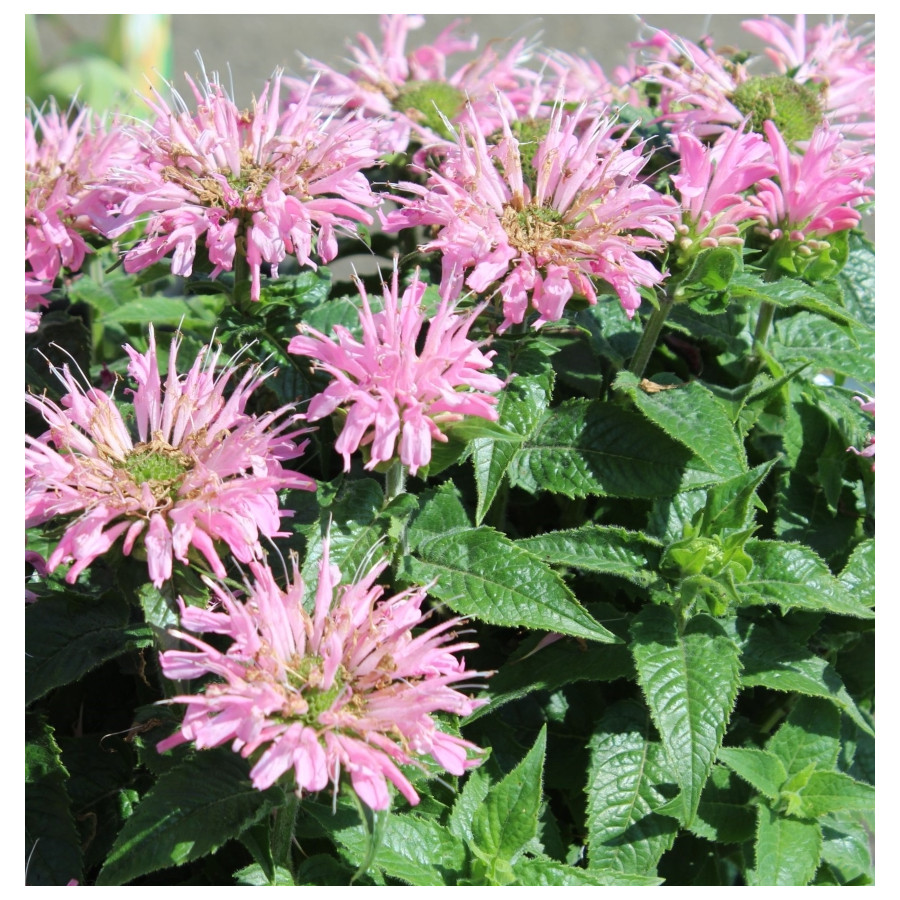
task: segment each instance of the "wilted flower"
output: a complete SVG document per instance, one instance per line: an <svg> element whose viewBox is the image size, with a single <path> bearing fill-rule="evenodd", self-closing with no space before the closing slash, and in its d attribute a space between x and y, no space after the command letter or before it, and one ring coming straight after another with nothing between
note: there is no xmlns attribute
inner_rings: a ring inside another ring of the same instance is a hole
<svg viewBox="0 0 900 900"><path fill-rule="evenodd" d="M157 745L161 752L191 740L200 750L230 742L233 750L255 760L250 775L255 788L265 790L291 769L297 793L322 791L330 782L336 791L342 769L361 800L375 811L389 807L388 781L413 805L420 798L400 768L428 756L454 776L481 762L467 753L479 749L469 742L440 730L431 714L441 711L465 717L485 702L467 697L452 686L486 673L470 672L454 654L478 645L457 641L454 629L462 620L454 618L414 634L429 618L421 609L428 590L418 586L383 599L384 588L374 583L387 564L381 561L356 583L339 585L340 571L330 564L327 541L320 564L314 612L306 612L302 602L304 587L295 564L293 579L283 592L267 567L255 562L250 566L254 579L244 603L214 584L218 605L212 611L182 606L181 625L190 630L225 635L233 642L224 652L196 637L176 630L173 634L192 645L197 651L168 650L161 655L162 672L171 679L187 680L214 675L201 694L178 696L167 702L188 705L180 731Z"/></svg>
<svg viewBox="0 0 900 900"><path fill-rule="evenodd" d="M137 147L115 122L107 129L86 106L75 115L64 113L51 101L48 108L25 116L25 193L26 331L36 331L39 319L38 309L47 303L43 298L63 270L73 273L80 271L86 254L91 252L84 234L95 233L109 227L111 211L120 195L105 179L114 166L127 165Z"/></svg>
<svg viewBox="0 0 900 900"><path fill-rule="evenodd" d="M861 451L854 447L849 447L847 451L863 457L874 458L875 454L875 436L874 433L868 438L867 446ZM875 399L866 400L856 395L853 399L859 403L863 411L871 413L874 418L875 415ZM875 465L873 460L872 469L874 471Z"/></svg>
<svg viewBox="0 0 900 900"><path fill-rule="evenodd" d="M176 361L180 338L173 337L165 389L161 386L154 335L151 327L148 352L141 354L128 345L129 373L138 384L133 396L137 441L133 437L113 397L97 389L78 385L67 366L54 371L68 391L59 406L47 397L27 396L26 401L39 411L51 428L38 439L26 435L26 528L74 513L81 514L66 525L64 535L47 561L50 571L65 562L73 563L65 578L70 583L124 534L123 553L130 554L138 537L142 535L151 580L159 587L171 576L173 556L186 564L191 547L197 548L220 578L226 575L215 541L223 541L238 560L248 562L263 555L259 536L281 537L277 491L287 488L313 490L316 484L308 477L282 468L281 461L300 456L307 443L294 443L301 430L285 433L301 416L287 416L288 406L255 418L243 412L249 398L265 377L256 366L249 368L227 398L224 391L238 370L231 364L217 377L214 372L221 350L201 352L186 376L178 376Z"/></svg>
<svg viewBox="0 0 900 900"><path fill-rule="evenodd" d="M369 470L397 456L412 474L430 462L432 440L447 441L440 428L468 416L497 420L495 393L503 387L504 381L483 371L491 367L492 352L485 353L466 335L480 310L464 315L455 311L455 305L444 298L431 318L419 304L426 287L416 276L400 296L396 263L391 286L384 285L384 309L373 314L364 287L358 282L362 303L360 314L362 342L340 325L333 326L337 341L304 324L298 326L302 334L291 339L287 350L313 359L336 379L311 401L306 417L313 422L344 406L349 412L334 448L344 456L345 468L349 470L351 454L361 446L370 446ZM399 451L394 449L399 438Z"/></svg>
<svg viewBox="0 0 900 900"><path fill-rule="evenodd" d="M417 197L393 199L404 206L383 219L387 231L417 225L436 227L437 233L422 249L442 251L442 294L456 296L464 283L478 293L494 286L502 298L504 317L501 330L523 321L529 305L539 313L534 327L561 318L566 303L575 293L596 304L597 294L592 278L602 278L613 286L630 317L641 303L638 287L661 283L664 275L638 253L661 249L675 234L671 220L677 215L676 201L657 192L636 178L647 161L639 148L624 147L630 132L615 138L616 122L596 117L584 121L581 110L569 115L557 108L544 135L534 143L518 140L504 115L503 136L496 148L489 148L471 112L466 127L460 128L455 151L449 155L441 171L432 173L426 186L403 182L399 186Z"/></svg>
<svg viewBox="0 0 900 900"><path fill-rule="evenodd" d="M119 176L129 194L120 209L124 220L110 235L120 234L139 216L150 214L146 236L124 256L125 271L137 272L171 253L174 274L189 276L192 271L198 240L204 238L214 276L234 268L236 254L245 257L252 277L251 299L259 299L261 263L269 263L276 278L278 264L292 253L301 265L316 266L312 259L314 229L316 240L315 252L326 264L337 255L336 229L355 233L356 223L372 223L372 216L365 210L379 203L361 170L376 163L376 125L345 116L325 117L310 109L309 93L297 99L282 115L279 109L281 73L266 85L251 111L241 111L219 84L205 82L202 89L188 78L198 109L193 116L177 94L173 110L158 93L151 107L158 117L150 130L140 136L145 160Z"/></svg>

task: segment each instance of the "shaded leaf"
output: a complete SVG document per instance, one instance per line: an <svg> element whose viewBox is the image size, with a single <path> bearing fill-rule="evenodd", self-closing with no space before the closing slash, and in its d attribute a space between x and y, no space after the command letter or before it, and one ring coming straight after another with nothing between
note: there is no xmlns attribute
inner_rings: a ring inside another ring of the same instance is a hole
<svg viewBox="0 0 900 900"><path fill-rule="evenodd" d="M181 765L162 774L156 784L142 800L132 816L126 822L97 880L97 884L125 884L142 875L173 866L179 866L211 853L260 819L273 806L279 803L284 794L277 786L261 792L250 783L247 763L229 748L200 751Z"/></svg>
<svg viewBox="0 0 900 900"><path fill-rule="evenodd" d="M82 879L82 855L79 836L76 830L66 785L69 774L63 765L52 727L35 714L26 714L25 777L25 848L27 869L25 879L26 885L66 885L71 878Z"/></svg>
<svg viewBox="0 0 900 900"><path fill-rule="evenodd" d="M517 451L509 467L510 483L532 493L547 491L571 497L594 495L653 498L714 481L717 477L702 462L694 460L687 449L667 436L639 414L612 404L595 401L572 400L548 412L533 433Z"/></svg>

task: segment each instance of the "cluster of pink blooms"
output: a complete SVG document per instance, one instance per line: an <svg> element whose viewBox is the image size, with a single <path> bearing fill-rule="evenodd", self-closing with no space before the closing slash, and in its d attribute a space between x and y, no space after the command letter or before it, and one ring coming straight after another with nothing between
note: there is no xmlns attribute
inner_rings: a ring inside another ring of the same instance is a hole
<svg viewBox="0 0 900 900"><path fill-rule="evenodd" d="M442 299L433 315L428 316L421 302L426 287L416 275L401 296L396 263L391 285L384 284L382 310L373 314L364 286L358 282L361 297L360 320L363 340L357 340L344 326L334 326L337 341L305 324L287 346L289 351L318 361L320 367L335 377L331 384L311 401L306 417L312 422L332 414L338 407L347 407L347 416L334 447L350 470L350 455L363 445L369 451L368 469L397 457L414 474L431 461L432 441L448 441L441 429L468 416L497 420L496 394L505 384L499 377L487 373L493 353L483 353L478 344L468 338L468 332L480 310L476 309L466 315L456 312L454 304Z"/></svg>
<svg viewBox="0 0 900 900"><path fill-rule="evenodd" d="M874 170L874 45L850 35L844 22L807 29L802 15L793 26L769 17L744 23L763 42L777 74L758 76L743 62L660 30L611 81L593 60L559 53L540 54L525 41L486 48L468 63L452 68L449 57L476 51L477 38L461 38L454 23L429 44L406 47L422 16L383 16L381 46L360 34L349 75L309 59L309 81L273 76L249 110L242 110L215 79L189 80L193 102L153 95L151 123L102 126L87 109L66 116L54 107L26 118L26 331L36 331L45 294L84 263L88 233L123 241L123 268L132 274L168 258L174 275L233 273L255 301L288 257L310 268L337 258L339 235L355 236L377 220L386 233L406 231L441 270L433 300L418 272L402 289L396 261L380 307L371 302L360 280L359 331L337 325L329 336L302 322L286 348L332 377L301 416L288 406L257 416L246 408L267 375L232 358L217 372L221 351L204 348L184 375L177 371L180 337L173 337L165 380L160 375L153 329L145 354L126 344L134 405L124 415L114 394L79 383L67 365L53 370L66 391L58 404L46 395L26 397L49 427L42 436L26 436L26 528L58 520L61 537L46 561L32 551L29 558L41 575L68 564L68 583L114 546L146 557L151 582L160 587L172 577L176 559L226 579L225 549L253 572L242 600L210 580L216 601L208 610L182 606L179 637L194 649L163 652L162 669L172 679L213 678L200 693L173 698L188 707L181 727L160 749L192 741L199 749L227 743L253 761L252 784L263 790L291 772L299 795L337 785L343 771L362 801L375 810L388 807L390 783L412 804L419 799L402 767L429 759L456 776L478 763L478 747L438 728L433 713L469 714L482 704L456 689L474 675L455 654L477 645L456 640L457 618L426 628L425 587L386 597L376 582L386 562L344 586L324 547L313 611L306 611L298 572L283 591L266 565L262 539L283 538L280 490L315 490L313 480L288 466L307 446L297 422L341 414L335 449L349 472L353 453L363 451L366 470L397 461L414 474L430 465L434 444L467 415L496 422L501 378L490 372L494 353L469 336L476 322L500 332L557 323L573 305L614 294L628 316L703 250L757 240L755 248L809 256L832 234L858 225ZM669 130L669 144L639 140L638 123L614 110L624 102ZM414 176L393 185L369 170L411 158ZM676 160L665 174L651 160L656 150ZM189 632L226 636L215 647ZM865 449L851 452L874 457L874 435ZM874 401L857 400L874 416Z"/></svg>
<svg viewBox="0 0 900 900"><path fill-rule="evenodd" d="M37 439L26 434L26 528L77 512L47 562L49 571L70 562L65 581L73 584L79 574L123 537L122 550L127 556L141 536L151 579L158 588L172 576L173 557L186 564L191 547L199 551L217 576L227 575L216 544L222 541L240 562L261 558L260 536L280 537L279 520L288 513L279 509L277 491L288 488L315 490L313 479L282 467L282 462L300 456L307 443L293 440L304 431L290 430L299 418L285 407L258 417L244 412L250 396L266 376L250 366L226 399L225 390L238 370L232 364L217 376L215 370L221 350L200 354L186 375L177 374L178 336L172 339L164 388L159 373L153 328L146 354L125 345L130 360L128 371L138 386L132 396L137 438L131 433L113 395L78 384L67 365L55 372L67 391L59 406L46 396L26 395L27 402L41 413L50 429Z"/></svg>
<svg viewBox="0 0 900 900"><path fill-rule="evenodd" d="M87 107L82 109L72 119L52 102L45 111L38 110L25 117L25 331L32 332L38 328L41 307L46 305L45 295L52 289L57 278L64 272L71 274L80 271L86 254L90 252L84 235L108 230L119 193L109 180L110 171L134 157L134 143L116 121L106 128Z"/></svg>
<svg viewBox="0 0 900 900"><path fill-rule="evenodd" d="M265 565L250 564L254 579L243 602L213 584L218 603L212 610L182 606L181 622L186 629L228 636L232 643L224 652L188 633L172 632L196 650L169 650L160 655L164 674L181 681L214 675L201 694L189 694L168 700L188 706L180 730L159 744L160 752L191 740L199 748L211 748L230 741L233 750L255 760L250 775L254 786L262 791L290 771L298 795L337 786L342 771L348 774L353 790L367 806L377 811L389 807L389 782L413 805L420 798L399 765L419 765L419 758L429 757L451 774L460 775L480 762L476 745L439 729L431 714L441 711L465 717L485 702L460 693L454 686L485 674L469 670L454 654L478 645L457 641L454 629L462 621L456 617L412 634L428 621L421 608L427 589L415 588L384 598L384 588L375 583L387 562L376 564L358 582L341 585L339 569L331 564L326 540L311 614L303 608L304 586L295 565L293 579L283 591Z"/></svg>

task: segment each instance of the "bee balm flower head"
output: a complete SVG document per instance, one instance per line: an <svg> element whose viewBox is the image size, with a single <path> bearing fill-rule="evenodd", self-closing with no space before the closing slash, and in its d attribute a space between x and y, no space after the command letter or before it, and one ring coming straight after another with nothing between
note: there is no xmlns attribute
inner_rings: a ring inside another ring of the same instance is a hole
<svg viewBox="0 0 900 900"><path fill-rule="evenodd" d="M387 563L378 563L358 582L340 586L340 572L330 564L327 543L320 564L314 611L306 612L302 602L304 588L295 564L293 581L282 591L267 566L252 562L253 581L243 602L222 588L214 587L219 604L214 611L182 607L182 625L190 630L225 635L233 642L224 652L185 632L173 632L195 649L167 651L161 655L162 671L173 680L215 676L200 694L178 696L167 702L187 704L181 730L158 745L160 752L192 740L199 749L231 742L234 750L255 761L250 773L254 786L263 791L289 771L298 795L337 785L342 771L348 774L353 791L373 810L389 807L389 782L413 805L420 798L400 768L428 756L449 773L459 775L479 763L477 746L439 729L432 716L437 711L466 716L483 704L453 687L483 673L471 672L454 654L477 645L456 641L457 618L420 630L429 617L421 609L427 589L413 588L385 598L383 588L374 583Z"/></svg>
<svg viewBox="0 0 900 900"><path fill-rule="evenodd" d="M400 295L396 265L391 286L384 285L384 308L373 314L365 290L360 281L362 342L341 326L335 326L337 341L308 326L300 325L301 335L292 338L288 350L318 361L321 368L334 376L334 381L311 401L307 414L311 422L329 415L341 406L349 411L335 448L343 457L348 471L351 454L362 445L371 448L367 469L398 457L412 474L430 462L432 440L447 441L440 427L471 415L496 421L496 393L505 385L501 379L484 371L491 366L492 352L485 353L466 335L479 310L466 315L456 312L453 304L444 299L430 320L419 303L426 288L415 276L411 285Z"/></svg>
<svg viewBox="0 0 900 900"><path fill-rule="evenodd" d="M37 439L26 435L26 528L61 516L77 514L46 563L51 571L64 562L72 563L65 580L73 584L79 573L123 537L122 551L129 555L139 537L144 544L151 579L159 588L172 574L173 556L186 564L192 546L204 556L216 575L227 574L219 554L223 544L243 563L261 556L260 535L280 537L277 491L287 488L314 490L315 484L310 478L282 467L282 461L301 455L306 444L293 441L302 431L288 432L300 415L288 415L288 406L256 418L243 412L249 397L265 377L256 366L249 369L227 397L224 390L237 371L232 365L216 376L214 372L220 353L202 351L187 374L179 377L176 367L179 337L173 338L164 389L158 372L155 338L151 327L148 352L141 354L128 345L129 373L138 384L133 394L136 436L131 433L113 397L97 389L80 387L66 365L56 373L68 391L58 405L45 396L27 396L26 401L40 412L50 429Z"/></svg>

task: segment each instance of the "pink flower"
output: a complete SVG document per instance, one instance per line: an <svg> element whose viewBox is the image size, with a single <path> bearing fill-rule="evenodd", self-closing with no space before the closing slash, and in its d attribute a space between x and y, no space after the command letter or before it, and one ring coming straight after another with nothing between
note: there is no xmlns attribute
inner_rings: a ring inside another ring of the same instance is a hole
<svg viewBox="0 0 900 900"><path fill-rule="evenodd" d="M444 127L434 105L451 121L456 121L468 98L476 109L486 134L500 126L494 104L494 89L503 91L511 103L523 98L527 104L527 86L537 76L523 65L531 54L524 40L519 40L500 56L494 46L488 46L479 56L452 72L448 72L448 58L457 53L474 51L478 42L477 36L465 40L455 33L462 20L453 21L432 43L407 50L409 32L422 27L426 21L422 15L381 15L380 26L382 39L380 48L365 34L357 34L357 45L349 46L356 65L345 75L316 60L308 60L308 66L317 72L316 98L327 108L359 110L366 117L383 117L389 124L384 134L383 151L390 153L406 151L412 135L422 144L445 141ZM285 80L295 88L305 88L305 82Z"/></svg>
<svg viewBox="0 0 900 900"><path fill-rule="evenodd" d="M874 191L863 183L871 174L871 157L865 154L848 157L841 133L823 123L815 129L805 152L801 154L792 153L774 123L765 122L765 131L772 149L778 183L768 178L760 180L756 193L748 199L758 208L759 230L776 241L784 234L794 241L807 243L832 233L854 227L860 220L860 212L851 205L873 195Z"/></svg>
<svg viewBox="0 0 900 900"><path fill-rule="evenodd" d="M661 118L677 130L707 137L738 126L749 115L753 131L762 133L764 120L774 120L790 143L804 142L823 117L840 127L845 136L854 133L868 140L874 138L874 122L862 121L874 117L874 43L861 47L859 39L850 39L845 23L804 32L802 16L793 30L782 21L768 17L743 23L745 28L778 48L766 52L776 62L778 74L753 75L744 64L713 51L708 38L697 44L662 30L648 46L652 48L657 58L647 64L644 77L660 86Z"/></svg>
<svg viewBox="0 0 900 900"><path fill-rule="evenodd" d="M182 625L189 630L226 635L232 643L224 652L194 636L178 631L171 632L197 650L170 650L160 654L164 675L179 681L214 675L201 694L179 696L165 702L188 705L180 731L157 745L160 752L192 740L199 750L231 742L233 750L255 760L250 775L254 786L263 791L289 771L298 793L322 791L330 782L336 791L342 768L349 776L353 791L373 810L389 808L388 782L394 785L412 805L420 798L398 765L420 765L418 758L430 757L454 776L481 762L467 754L481 752L472 743L439 730L431 715L439 710L464 717L486 702L463 695L453 685L488 673L470 672L454 654L478 645L456 641L457 617L420 631L429 617L421 611L427 588L412 588L383 599L384 588L374 583L387 564L380 561L358 582L339 586L340 572L330 564L327 540L320 564L314 612L307 612L303 604L304 587L295 562L293 580L281 591L268 567L256 562L250 564L254 579L244 603L219 586L212 585L219 603L210 611L182 605Z"/></svg>
<svg viewBox="0 0 900 900"><path fill-rule="evenodd" d="M804 14L797 14L793 28L781 19L770 16L744 21L741 27L771 45L764 51L781 75L789 75L800 84L815 83L825 94L825 105L831 121L839 125L842 133L874 140L875 88L875 43L863 43L862 37L851 37L844 18L830 24L819 24L807 30Z"/></svg>
<svg viewBox="0 0 900 900"><path fill-rule="evenodd" d="M85 235L97 233L109 224L111 211L121 194L105 181L112 167L127 165L137 147L115 121L107 130L88 108L83 108L75 115L62 113L52 101L46 111L35 111L25 118L25 189L26 331L36 331L40 317L37 310L46 305L43 295L49 292L63 270L73 273L80 271L86 254L92 251L85 241Z"/></svg>
<svg viewBox="0 0 900 900"><path fill-rule="evenodd" d="M412 474L430 462L432 440L447 441L440 428L468 416L497 420L495 393L505 385L501 379L485 372L491 365L492 352L485 353L466 335L481 308L466 315L456 313L454 304L442 299L435 314L429 317L419 304L426 287L415 274L412 284L400 296L396 261L391 286L384 285L384 308L373 314L362 282L357 282L363 304L360 314L363 341L356 340L343 326L334 326L337 341L301 323L301 334L291 339L287 350L319 361L320 367L336 379L311 401L306 417L312 422L329 415L339 407L348 407L348 415L334 447L344 458L346 471L350 468L350 455L361 446L369 446L368 470L397 456Z"/></svg>
<svg viewBox="0 0 900 900"><path fill-rule="evenodd" d="M337 256L337 230L355 233L356 222L371 224L372 216L365 210L379 203L361 170L376 163L376 125L344 116L324 117L309 108L309 91L281 114L279 110L281 76L277 73L272 84L267 83L251 111L241 111L219 84L206 82L202 90L188 78L198 109L192 116L179 96L174 111L159 94L151 107L158 117L152 128L141 135L145 160L119 176L128 195L121 208L123 220L110 234L122 234L139 216L150 214L146 236L125 255L125 270L137 272L171 253L173 274L191 275L198 242L203 237L215 275L233 269L237 252L245 256L252 278L251 299L259 299L261 265L268 262L276 278L278 264L292 253L301 265L316 266L311 257L315 235L315 251L326 264Z"/></svg>
<svg viewBox="0 0 900 900"><path fill-rule="evenodd" d="M277 491L287 488L315 490L312 479L282 467L282 461L300 456L307 444L293 442L302 430L285 433L301 416L286 416L289 406L256 418L243 412L249 398L266 376L251 366L226 399L225 388L238 370L231 364L217 377L214 372L221 351L202 351L187 374L179 377L176 366L180 338L173 337L164 390L158 372L155 337L151 326L148 351L142 355L128 345L129 373L138 384L132 396L138 441L133 438L113 397L99 390L78 385L67 367L54 371L68 391L59 406L45 396L26 396L26 401L40 412L51 428L38 439L26 435L26 528L78 512L47 561L50 571L63 563L72 563L65 580L73 584L80 572L124 536L122 551L129 555L138 537L142 535L151 579L158 588L171 576L173 556L187 565L191 546L201 552L217 577L227 575L215 542L222 541L239 561L248 562L263 555L259 536L281 537Z"/></svg>
<svg viewBox="0 0 900 900"><path fill-rule="evenodd" d="M874 458L875 454L875 436L874 433L868 438L867 446L861 451L852 446L847 448L847 452L852 452L858 456L870 458ZM866 400L856 395L853 399L859 403L863 411L871 413L874 418L875 415L875 399ZM876 469L873 461L872 468L872 472Z"/></svg>
<svg viewBox="0 0 900 900"><path fill-rule="evenodd" d="M637 179L646 162L641 147L625 148L630 132L614 139L615 123L597 116L584 120L582 109L570 115L556 108L545 136L536 143L523 144L513 135L507 115L503 116L503 137L496 147L488 147L472 111L441 171L432 173L426 186L402 182L400 187L417 196L393 198L404 207L382 218L388 232L416 225L432 226L438 233L422 249L442 251L442 294L456 296L465 284L478 293L491 289L502 297L504 318L500 330L523 321L529 306L538 312L534 326L560 319L567 301L577 294L596 304L595 278L604 279L613 287L630 317L640 304L639 286L652 286L663 281L663 274L639 252L660 250L675 234L671 220L677 215L676 203Z"/></svg>
<svg viewBox="0 0 900 900"><path fill-rule="evenodd" d="M679 246L684 253L721 244L739 246L743 243L740 226L754 219L758 209L743 196L743 192L765 176L775 174L770 146L757 134L732 131L724 134L710 147L691 134L681 133L673 136L673 144L680 157L679 173L671 178L681 198L682 222L677 229L680 235Z"/></svg>

